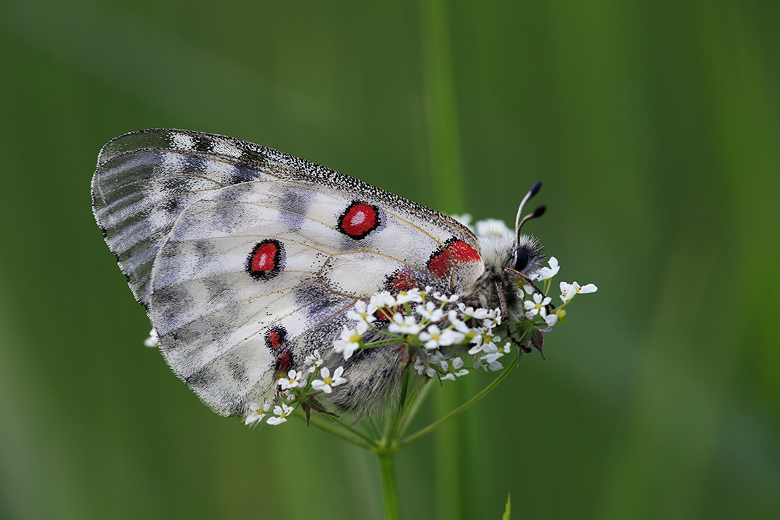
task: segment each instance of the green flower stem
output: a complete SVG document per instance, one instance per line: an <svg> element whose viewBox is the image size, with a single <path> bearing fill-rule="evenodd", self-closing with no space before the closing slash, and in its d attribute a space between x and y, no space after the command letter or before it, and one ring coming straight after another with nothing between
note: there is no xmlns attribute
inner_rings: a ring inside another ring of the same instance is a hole
<svg viewBox="0 0 780 520"><path fill-rule="evenodd" d="M338 423L328 417L328 420L313 415L310 419L309 424L334 436L356 446L369 450L373 448L372 440L366 436L347 426L342 423ZM305 421L305 415L297 413L292 416ZM325 422L331 419L331 423Z"/></svg>
<svg viewBox="0 0 780 520"><path fill-rule="evenodd" d="M367 424L365 429L370 430L371 435L375 438L380 438L379 430L380 432L379 427L376 423L375 419L371 416L368 416L366 422Z"/></svg>
<svg viewBox="0 0 780 520"><path fill-rule="evenodd" d="M424 401L428 393L433 386L429 381L420 387L414 390L407 401L407 406L403 411L397 427L397 435L401 436L405 433L411 422L416 415Z"/></svg>
<svg viewBox="0 0 780 520"><path fill-rule="evenodd" d="M398 425L406 405L410 381L410 373L411 369L408 365L403 372L403 380L401 394L398 404L391 418L386 419L386 426L383 441L394 442L398 435Z"/></svg>
<svg viewBox="0 0 780 520"><path fill-rule="evenodd" d="M498 385L505 378L506 378L517 365L523 354L522 350L518 348L518 354L512 362L492 383L471 399L448 414L435 422L411 435L404 439L398 443L398 450L403 447L435 430L450 420L466 410L484 397Z"/></svg>
<svg viewBox="0 0 780 520"><path fill-rule="evenodd" d="M385 516L385 520L400 520L400 509L394 460L395 450L384 450L376 452L379 457L382 477L383 499Z"/></svg>

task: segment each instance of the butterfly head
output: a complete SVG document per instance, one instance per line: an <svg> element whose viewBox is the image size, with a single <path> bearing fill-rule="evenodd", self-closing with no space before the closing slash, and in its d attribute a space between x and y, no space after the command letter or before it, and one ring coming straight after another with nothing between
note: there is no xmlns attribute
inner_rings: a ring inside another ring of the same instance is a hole
<svg viewBox="0 0 780 520"><path fill-rule="evenodd" d="M532 235L522 234L523 225L529 220L541 216L546 209L542 205L524 217L522 213L525 205L540 189L542 183L536 182L523 199L519 209L514 232L501 225L502 230L497 229L478 229L478 237L485 268L482 274L466 292L464 301L486 308L507 307L507 310L521 312L522 299L518 294L518 288L525 283L530 283L541 267L545 259L541 242Z"/></svg>

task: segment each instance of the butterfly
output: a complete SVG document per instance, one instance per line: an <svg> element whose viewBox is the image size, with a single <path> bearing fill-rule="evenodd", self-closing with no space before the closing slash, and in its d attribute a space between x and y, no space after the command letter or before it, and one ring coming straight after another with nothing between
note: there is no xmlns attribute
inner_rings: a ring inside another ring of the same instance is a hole
<svg viewBox="0 0 780 520"><path fill-rule="evenodd" d="M538 181L522 200L513 237L488 236L480 241L469 228L448 216L335 171L273 149L225 136L180 130L153 129L129 133L113 139L102 148L92 183L93 214L137 301L143 305L159 337L160 350L171 369L213 410L223 415L246 415L250 402L276 398L278 377L291 369L301 369L306 355L327 351L347 323L347 311L381 291L397 292L428 287L443 294L458 294L467 305L501 309L511 315L523 312L516 281L530 282L544 260L541 243L532 236L519 234L524 221L542 215L544 206L521 219L523 205L540 189ZM360 415L377 412L397 388L402 365L396 347L359 350L346 361L329 358L342 364L347 383L335 388L329 398L332 409Z"/></svg>

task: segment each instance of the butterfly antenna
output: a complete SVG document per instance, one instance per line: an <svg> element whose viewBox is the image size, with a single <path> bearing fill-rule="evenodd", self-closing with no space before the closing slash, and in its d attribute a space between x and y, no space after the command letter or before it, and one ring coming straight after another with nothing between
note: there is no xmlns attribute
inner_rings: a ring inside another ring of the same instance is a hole
<svg viewBox="0 0 780 520"><path fill-rule="evenodd" d="M522 217L522 212L526 204L531 198L537 194L541 187L541 181L536 181L521 201L516 218L516 235L519 237L521 229L525 222L531 219L540 217L544 214L546 207L542 205L536 208L532 213Z"/></svg>

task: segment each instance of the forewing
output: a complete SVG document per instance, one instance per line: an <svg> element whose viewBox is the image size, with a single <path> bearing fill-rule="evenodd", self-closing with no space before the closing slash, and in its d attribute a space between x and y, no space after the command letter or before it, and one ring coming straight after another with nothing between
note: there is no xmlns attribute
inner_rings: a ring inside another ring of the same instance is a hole
<svg viewBox="0 0 780 520"><path fill-rule="evenodd" d="M226 186L257 180L294 179L366 194L386 205L404 209L414 214L428 226L453 229L476 248L476 242L468 230L452 219L427 208L324 167L272 149L225 136L179 130L153 129L125 134L107 143L101 151L92 183L93 212L107 242L138 301L147 307L150 294L150 275L154 259L180 213L191 204Z"/></svg>

